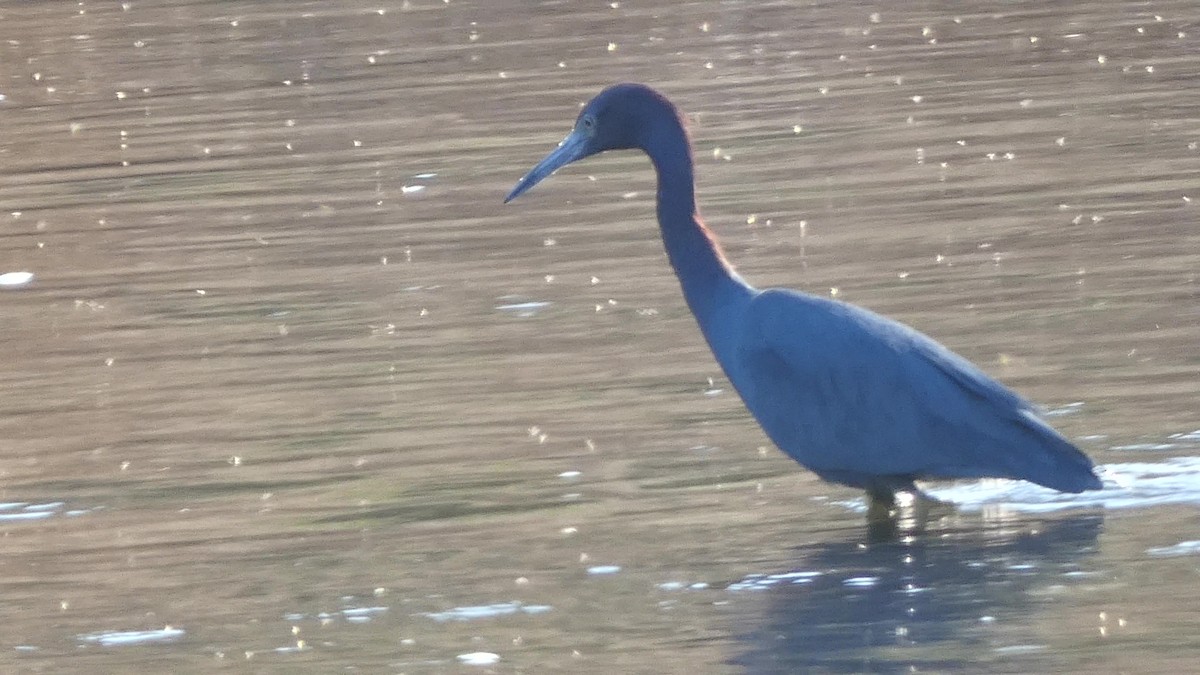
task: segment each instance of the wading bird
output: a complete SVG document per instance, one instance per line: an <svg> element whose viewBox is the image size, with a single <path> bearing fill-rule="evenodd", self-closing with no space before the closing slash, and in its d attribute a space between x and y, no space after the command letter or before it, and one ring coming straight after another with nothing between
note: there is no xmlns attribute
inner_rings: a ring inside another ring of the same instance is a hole
<svg viewBox="0 0 1200 675"><path fill-rule="evenodd" d="M701 221L695 199L692 150L682 115L663 95L642 84L619 84L603 90L584 107L564 141L517 183L504 202L511 201L564 165L607 150L637 149L647 154L657 173L657 212L663 243L688 305L719 364L769 438L790 457L825 480L866 490L873 517L892 512L899 492L927 499L914 484L915 480L995 477L1024 480L1073 494L1102 487L1089 458L1038 417L1031 404L931 338L901 323L846 303L783 289L757 290L742 279L725 258L713 233Z"/></svg>

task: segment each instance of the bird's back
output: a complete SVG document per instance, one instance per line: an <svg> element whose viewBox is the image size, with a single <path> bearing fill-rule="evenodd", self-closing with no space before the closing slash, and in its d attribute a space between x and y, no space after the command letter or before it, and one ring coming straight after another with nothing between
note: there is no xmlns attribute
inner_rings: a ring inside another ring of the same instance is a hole
<svg viewBox="0 0 1200 675"><path fill-rule="evenodd" d="M829 480L870 489L880 477L923 478L1005 477L1027 480L1069 493L1101 487L1088 457L1037 417L1029 403L932 339L904 325L859 307L789 291L769 290L757 295L748 306L730 376L746 403L773 441L794 459Z"/></svg>

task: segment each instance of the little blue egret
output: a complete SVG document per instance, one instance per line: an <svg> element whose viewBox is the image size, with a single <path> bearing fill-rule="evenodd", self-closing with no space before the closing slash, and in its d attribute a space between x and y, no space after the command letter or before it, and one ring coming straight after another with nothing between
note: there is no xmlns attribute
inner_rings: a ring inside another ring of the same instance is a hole
<svg viewBox="0 0 1200 675"><path fill-rule="evenodd" d="M511 201L564 165L607 150L639 149L649 156L657 175L657 215L667 256L678 277L686 301L717 361L769 438L790 457L825 480L866 490L872 514L889 513L899 492L923 498L915 480L995 477L1024 480L1073 494L1102 487L1088 457L1038 417L1031 404L931 338L903 324L847 303L782 289L757 290L742 279L725 258L713 233L701 221L695 199L693 158L688 133L680 112L666 97L642 84L617 84L602 91L581 110L573 129L560 145L518 182L504 202Z"/></svg>

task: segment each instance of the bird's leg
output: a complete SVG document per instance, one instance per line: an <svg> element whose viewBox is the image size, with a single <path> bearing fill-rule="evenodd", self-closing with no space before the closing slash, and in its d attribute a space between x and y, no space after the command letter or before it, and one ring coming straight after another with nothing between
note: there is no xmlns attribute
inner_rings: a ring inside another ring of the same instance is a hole
<svg viewBox="0 0 1200 675"><path fill-rule="evenodd" d="M909 479L898 482L883 482L867 487L868 510L867 515L868 522L875 523L895 519L903 512L912 514L917 520L922 522L953 514L955 511L953 503L940 500L922 491Z"/></svg>
<svg viewBox="0 0 1200 675"><path fill-rule="evenodd" d="M869 523L876 523L888 521L894 518L896 511L896 493L884 487L872 487L867 490L867 500L868 504L867 519Z"/></svg>

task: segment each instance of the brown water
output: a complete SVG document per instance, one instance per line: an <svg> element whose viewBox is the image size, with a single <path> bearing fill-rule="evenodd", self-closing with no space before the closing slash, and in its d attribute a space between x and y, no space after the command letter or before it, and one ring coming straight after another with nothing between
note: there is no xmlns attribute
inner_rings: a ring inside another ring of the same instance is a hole
<svg viewBox="0 0 1200 675"><path fill-rule="evenodd" d="M1200 658L1198 559L1200 484L1200 101L1200 11L1193 2L815 3L252 2L4 2L0 11L0 273L30 271L32 282L2 289L0 396L1 668L6 672L358 671L363 672L752 672L925 670L1183 672ZM853 491L821 483L771 448L722 378L684 306L653 227L653 179L646 160L631 153L589 160L502 208L503 195L568 129L580 103L619 79L654 82L690 113L705 215L748 280L846 298L920 327L1055 413L1054 423L1107 468L1110 484L1099 500L1059 503L1043 493L968 485L962 513L890 543L872 543ZM492 665L466 666L464 654L495 653Z"/></svg>

